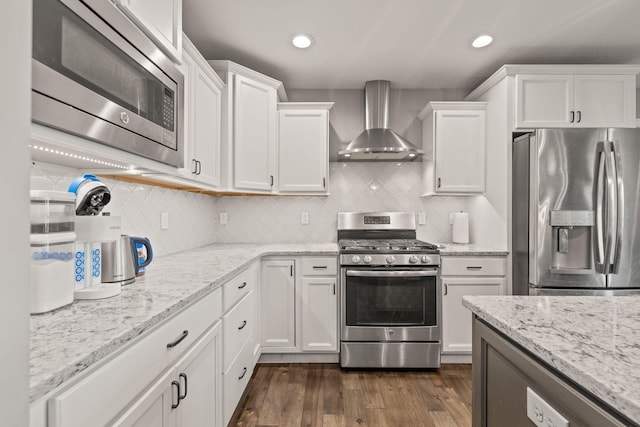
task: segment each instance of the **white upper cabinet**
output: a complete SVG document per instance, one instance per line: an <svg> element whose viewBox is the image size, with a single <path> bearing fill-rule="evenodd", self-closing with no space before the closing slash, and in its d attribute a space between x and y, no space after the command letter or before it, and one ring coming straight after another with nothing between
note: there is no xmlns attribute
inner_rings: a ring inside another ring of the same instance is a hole
<svg viewBox="0 0 640 427"><path fill-rule="evenodd" d="M277 99L286 100L286 95L281 82L230 61L216 60L208 61L227 85L223 92L222 131L222 185L230 190L251 191L269 193L277 191Z"/></svg>
<svg viewBox="0 0 640 427"><path fill-rule="evenodd" d="M182 0L113 0L124 13L133 21L166 53L176 62L180 63L182 59Z"/></svg>
<svg viewBox="0 0 640 427"><path fill-rule="evenodd" d="M426 152L423 159L423 195L444 194L478 194L484 192L485 184L486 102L430 102L418 116L423 122L423 148Z"/></svg>
<svg viewBox="0 0 640 427"><path fill-rule="evenodd" d="M278 103L278 188L280 193L327 193L328 189L329 165L328 157L329 141L329 110L334 103Z"/></svg>
<svg viewBox="0 0 640 427"><path fill-rule="evenodd" d="M636 74L622 75L580 74L517 74L515 78L516 85L515 128L592 127L636 127Z"/></svg>
<svg viewBox="0 0 640 427"><path fill-rule="evenodd" d="M215 187L220 186L220 155L222 90L225 85L222 81L187 38L185 36L184 40L183 63L181 68L185 76L185 102L184 106L185 122L185 169L181 171L184 176Z"/></svg>

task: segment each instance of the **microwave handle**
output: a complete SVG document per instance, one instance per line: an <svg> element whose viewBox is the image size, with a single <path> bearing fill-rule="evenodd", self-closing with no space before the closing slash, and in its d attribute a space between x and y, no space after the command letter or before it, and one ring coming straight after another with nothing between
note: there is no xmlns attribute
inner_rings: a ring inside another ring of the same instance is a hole
<svg viewBox="0 0 640 427"><path fill-rule="evenodd" d="M372 271L350 270L346 270L346 275L350 277L391 277L395 278L408 277L428 277L437 276L438 272L436 268L432 270L414 270L392 271Z"/></svg>

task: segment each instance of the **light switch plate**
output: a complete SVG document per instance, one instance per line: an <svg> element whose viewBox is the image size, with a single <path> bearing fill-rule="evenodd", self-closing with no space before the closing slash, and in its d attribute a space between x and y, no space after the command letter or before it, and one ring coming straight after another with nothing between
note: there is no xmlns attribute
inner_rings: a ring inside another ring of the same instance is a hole
<svg viewBox="0 0 640 427"><path fill-rule="evenodd" d="M161 215L161 230L165 230L169 228L169 219L168 212L162 212Z"/></svg>
<svg viewBox="0 0 640 427"><path fill-rule="evenodd" d="M425 225L426 223L426 213L424 212L419 212L418 215L418 225Z"/></svg>
<svg viewBox="0 0 640 427"><path fill-rule="evenodd" d="M301 212L301 224L304 225L308 225L309 223L309 213L307 212Z"/></svg>
<svg viewBox="0 0 640 427"><path fill-rule="evenodd" d="M543 427L569 427L569 421L531 389L527 386L527 416L536 426Z"/></svg>
<svg viewBox="0 0 640 427"><path fill-rule="evenodd" d="M221 225L223 225L227 224L228 218L227 213L225 212L220 212L219 219Z"/></svg>

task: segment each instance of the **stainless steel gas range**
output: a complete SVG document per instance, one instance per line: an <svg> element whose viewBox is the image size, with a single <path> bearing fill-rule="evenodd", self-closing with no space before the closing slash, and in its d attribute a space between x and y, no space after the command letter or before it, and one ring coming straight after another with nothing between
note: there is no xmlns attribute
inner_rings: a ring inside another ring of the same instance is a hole
<svg viewBox="0 0 640 427"><path fill-rule="evenodd" d="M439 272L440 258L436 245L417 240L415 214L406 212L384 212L378 213L346 212L338 214L338 241L340 253L341 325L341 343L340 364L346 368L438 368L440 364L441 340L441 285Z"/></svg>

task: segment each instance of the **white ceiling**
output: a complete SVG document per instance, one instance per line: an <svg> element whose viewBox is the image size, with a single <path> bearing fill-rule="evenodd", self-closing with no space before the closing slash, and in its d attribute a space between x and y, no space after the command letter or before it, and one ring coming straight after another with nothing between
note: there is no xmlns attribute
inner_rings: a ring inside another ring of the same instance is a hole
<svg viewBox="0 0 640 427"><path fill-rule="evenodd" d="M582 63L625 64L640 63L640 0L244 0L183 0L183 28L185 32L207 59L229 59L282 81L287 89L362 89L366 80L389 79L393 88L432 89L472 89L505 63ZM316 43L306 51L291 47L290 37L301 32L312 34ZM469 45L475 37L484 33L492 35L495 43L483 49L474 49Z"/></svg>

